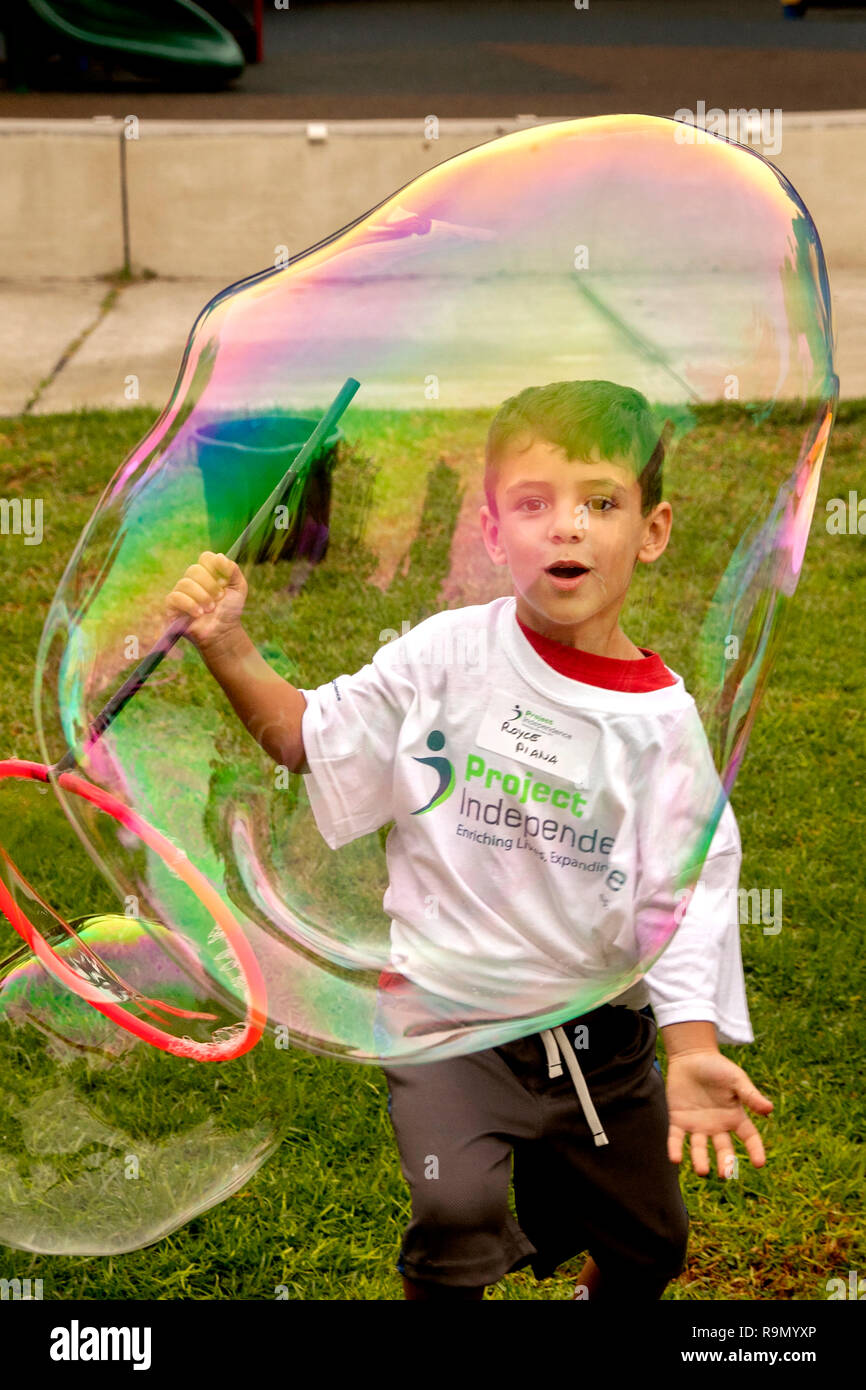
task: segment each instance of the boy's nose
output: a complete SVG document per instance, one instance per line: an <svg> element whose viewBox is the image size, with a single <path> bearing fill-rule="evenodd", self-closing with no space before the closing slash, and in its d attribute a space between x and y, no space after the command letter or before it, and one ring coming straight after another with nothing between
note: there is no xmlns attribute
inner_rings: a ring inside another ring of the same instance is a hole
<svg viewBox="0 0 866 1390"><path fill-rule="evenodd" d="M585 534L587 528L588 510L584 503L577 506L565 506L554 515L553 535L579 539Z"/></svg>

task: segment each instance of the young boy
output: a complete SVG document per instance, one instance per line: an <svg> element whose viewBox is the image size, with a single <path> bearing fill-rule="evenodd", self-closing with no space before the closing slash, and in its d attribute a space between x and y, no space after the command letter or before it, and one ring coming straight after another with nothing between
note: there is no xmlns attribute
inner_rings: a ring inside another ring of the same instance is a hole
<svg viewBox="0 0 866 1390"><path fill-rule="evenodd" d="M657 560L668 543L673 511L661 497L663 450L643 395L611 383L591 380L529 388L503 404L489 430L481 527L489 556L509 568L515 596L438 614L382 648L362 670L312 690L296 690L271 671L239 624L247 587L238 566L206 551L169 596L168 611L195 617L187 632L251 733L275 761L304 774L317 826L333 849L394 819L387 846L393 970L382 975L380 1027L408 1018L419 990L448 997L454 983L523 1017L573 980L611 977L627 963L651 906L670 886L662 872L652 887L652 845L684 833L680 804L644 805L647 790L670 780L699 720L681 679L655 653L634 647L618 623L634 567ZM391 1117L414 1212L397 1261L407 1299L482 1299L486 1286L530 1262L539 1279L579 1252L589 1251L575 1294L596 1301L655 1300L683 1267L689 1226L676 1171L687 1131L696 1173L709 1173L707 1139L712 1135L720 1176L729 1175L736 1132L756 1167L766 1161L760 1136L742 1106L767 1114L773 1105L717 1045L752 1041L742 976L736 906L741 844L731 808L726 805L703 867L701 889L661 957L636 985L560 1027L443 1061L385 1068ZM425 661L423 643L458 631L490 653L485 681L456 661ZM502 710L526 711L527 703L557 731L535 741L547 765L530 769L528 745L503 733ZM575 825L606 857L604 884L591 877L588 861L553 851L575 843ZM668 1056L667 1099L654 1051L660 1026ZM512 1157L517 1222L507 1209ZM424 914L432 893L438 915Z"/></svg>

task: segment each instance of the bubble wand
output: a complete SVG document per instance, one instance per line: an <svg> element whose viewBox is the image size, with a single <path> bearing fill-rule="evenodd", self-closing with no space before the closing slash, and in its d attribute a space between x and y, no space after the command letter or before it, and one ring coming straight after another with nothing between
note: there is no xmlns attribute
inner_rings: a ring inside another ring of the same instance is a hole
<svg viewBox="0 0 866 1390"><path fill-rule="evenodd" d="M203 1042L165 1030L160 1014L188 1020L213 1020L214 1014L181 1009L128 988L126 997L154 1021L130 1013L116 1001L109 1002L94 983L82 977L28 918L0 875L0 909L43 966L67 987L121 1027L155 1047L181 1057L202 1061L224 1061L239 1057L257 1044L267 1024L267 992L258 962L239 923L207 879L194 866L185 853L114 796L73 773L78 761L70 748L53 766L17 759L0 761L0 780L11 778L49 782L54 775L65 790L85 799L113 817L154 850L189 887L215 919L243 976L247 999L245 1019L210 1042ZM289 469L229 549L227 557L234 560L243 551L354 397L361 383L349 377L297 455ZM99 739L194 619L184 614L172 622L129 677L93 720L83 754ZM86 949L84 956L100 965L109 981L120 978ZM78 941L74 928L58 918L65 933ZM5 852L0 851L14 877L21 879Z"/></svg>

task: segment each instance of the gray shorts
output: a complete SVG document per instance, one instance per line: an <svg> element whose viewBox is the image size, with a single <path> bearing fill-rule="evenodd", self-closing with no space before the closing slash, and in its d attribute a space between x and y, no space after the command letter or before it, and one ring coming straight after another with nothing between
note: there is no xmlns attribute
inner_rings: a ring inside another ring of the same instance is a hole
<svg viewBox="0 0 866 1390"><path fill-rule="evenodd" d="M588 1250L603 1275L600 1301L623 1297L655 1300L684 1266L689 1222L679 1185L679 1168L667 1156L668 1114L663 1080L655 1061L657 1028L651 1011L606 1005L562 1026L573 1046L576 1025L587 1025L587 1045L575 1052L609 1143L596 1147L568 1070L550 1079L542 1037L537 1033L499 1047L433 1063L383 1068L389 1091L388 1109L398 1145L402 1172L411 1192L412 1218L403 1236L397 1270L412 1280L458 1286L488 1285L529 1263L537 1279L549 1277L561 1263ZM515 1220L507 1206L513 1158Z"/></svg>

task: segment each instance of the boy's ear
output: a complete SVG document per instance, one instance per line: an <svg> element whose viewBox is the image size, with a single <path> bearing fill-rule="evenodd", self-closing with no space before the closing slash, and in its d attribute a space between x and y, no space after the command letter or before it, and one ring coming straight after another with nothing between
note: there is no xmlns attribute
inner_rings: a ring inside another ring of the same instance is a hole
<svg viewBox="0 0 866 1390"><path fill-rule="evenodd" d="M480 507L479 517L482 534L487 551L493 563L499 565L507 563L507 557L499 542L499 523L486 503Z"/></svg>
<svg viewBox="0 0 866 1390"><path fill-rule="evenodd" d="M672 524L672 510L670 502L664 501L657 504L648 518L645 527L645 537L644 542L638 552L638 559L646 563L650 563L657 559L666 549L670 536Z"/></svg>

